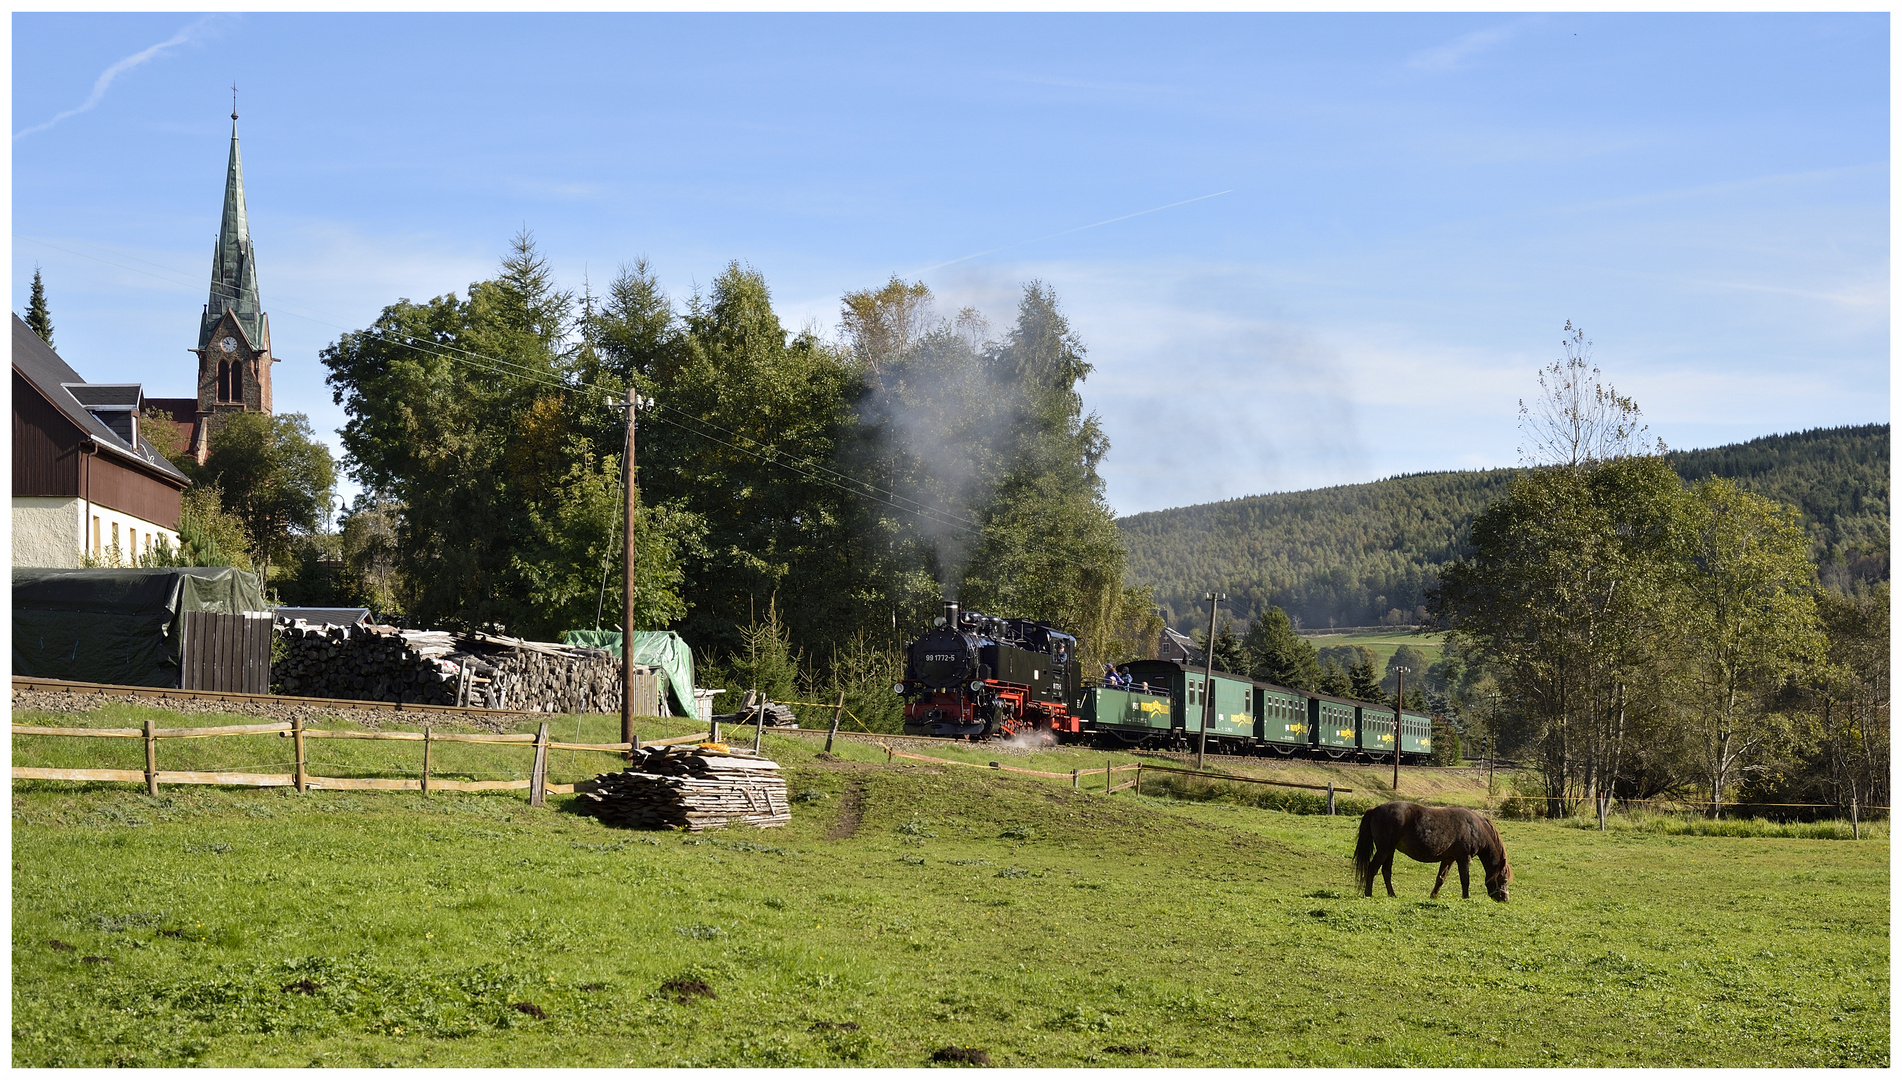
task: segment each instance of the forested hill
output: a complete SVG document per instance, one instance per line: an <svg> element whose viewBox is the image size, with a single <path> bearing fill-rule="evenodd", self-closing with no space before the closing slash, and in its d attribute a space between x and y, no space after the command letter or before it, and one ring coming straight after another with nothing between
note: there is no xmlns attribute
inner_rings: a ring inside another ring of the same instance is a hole
<svg viewBox="0 0 1902 1080"><path fill-rule="evenodd" d="M1227 593L1234 617L1245 620L1266 605L1282 606L1305 627L1417 621L1428 582L1464 547L1470 520L1510 483L1517 469L1409 474L1371 483L1250 497L1134 515L1118 521L1129 551L1131 581L1155 584L1165 619L1179 630L1196 623L1201 597L1211 586ZM1889 424L1873 424L1778 435L1712 449L1672 452L1668 458L1687 481L1717 475L1800 510L1824 579L1837 584L1889 578Z"/></svg>

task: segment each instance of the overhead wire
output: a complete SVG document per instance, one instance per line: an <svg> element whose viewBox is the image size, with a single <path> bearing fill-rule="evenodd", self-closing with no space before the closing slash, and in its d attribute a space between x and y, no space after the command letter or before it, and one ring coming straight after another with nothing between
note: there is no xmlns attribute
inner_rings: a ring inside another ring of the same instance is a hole
<svg viewBox="0 0 1902 1080"><path fill-rule="evenodd" d="M975 535L982 531L982 523L975 518L921 502L743 435L728 432L732 437L760 448L755 451L708 431L706 422L688 412L654 402L644 410L656 415L655 419L677 429L854 496L875 498L925 521ZM580 380L561 380L523 364L440 342L427 341L408 334L371 327L356 330L291 307L278 306L280 312L350 334L373 334L381 340L498 375L505 375L566 391L591 390L612 401L605 388ZM15 234L15 238L154 277L183 282L190 280L183 272L131 256L122 256L167 271L159 273L67 248L38 237ZM666 414L681 418L673 421ZM69 241L93 247L81 241Z"/></svg>

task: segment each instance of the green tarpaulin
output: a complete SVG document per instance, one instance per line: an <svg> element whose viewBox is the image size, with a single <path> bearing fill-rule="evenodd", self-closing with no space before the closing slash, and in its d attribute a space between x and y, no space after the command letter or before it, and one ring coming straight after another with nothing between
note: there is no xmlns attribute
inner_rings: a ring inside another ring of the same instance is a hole
<svg viewBox="0 0 1902 1080"><path fill-rule="evenodd" d="M139 686L179 687L183 614L188 611L221 613L268 612L257 575L230 567L147 569L66 569L20 568L13 569L13 675Z"/></svg>
<svg viewBox="0 0 1902 1080"><path fill-rule="evenodd" d="M692 718L698 715L693 693L694 682L693 657L691 649L683 639L671 631L635 632L633 637L634 663L658 667L665 674L676 714ZM620 631L592 630L570 630L560 633L559 640L564 644L607 649L619 659L622 649L622 635Z"/></svg>

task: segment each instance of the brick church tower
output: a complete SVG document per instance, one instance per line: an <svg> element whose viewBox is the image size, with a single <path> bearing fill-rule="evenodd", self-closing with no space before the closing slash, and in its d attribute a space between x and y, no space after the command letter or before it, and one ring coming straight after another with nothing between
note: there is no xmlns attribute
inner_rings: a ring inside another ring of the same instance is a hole
<svg viewBox="0 0 1902 1080"><path fill-rule="evenodd" d="M190 452L200 464L207 460L209 436L223 415L240 412L272 413L271 365L277 362L271 351L268 317L260 308L254 250L249 233L236 121L238 117L234 110L220 231L214 253L208 301L201 315L197 347L191 350L199 359L196 402L186 399L162 403L178 422L187 423L186 408L195 405L188 423Z"/></svg>

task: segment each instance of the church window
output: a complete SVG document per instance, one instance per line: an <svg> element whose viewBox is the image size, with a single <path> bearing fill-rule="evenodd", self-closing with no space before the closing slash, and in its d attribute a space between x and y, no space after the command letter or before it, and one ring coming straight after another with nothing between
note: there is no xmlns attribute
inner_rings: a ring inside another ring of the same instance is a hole
<svg viewBox="0 0 1902 1080"><path fill-rule="evenodd" d="M231 364L227 361L220 360L219 365L217 399L220 403L231 401L230 386Z"/></svg>
<svg viewBox="0 0 1902 1080"><path fill-rule="evenodd" d="M231 401L241 403L244 399L242 365L237 362L232 362L230 366L230 379Z"/></svg>

